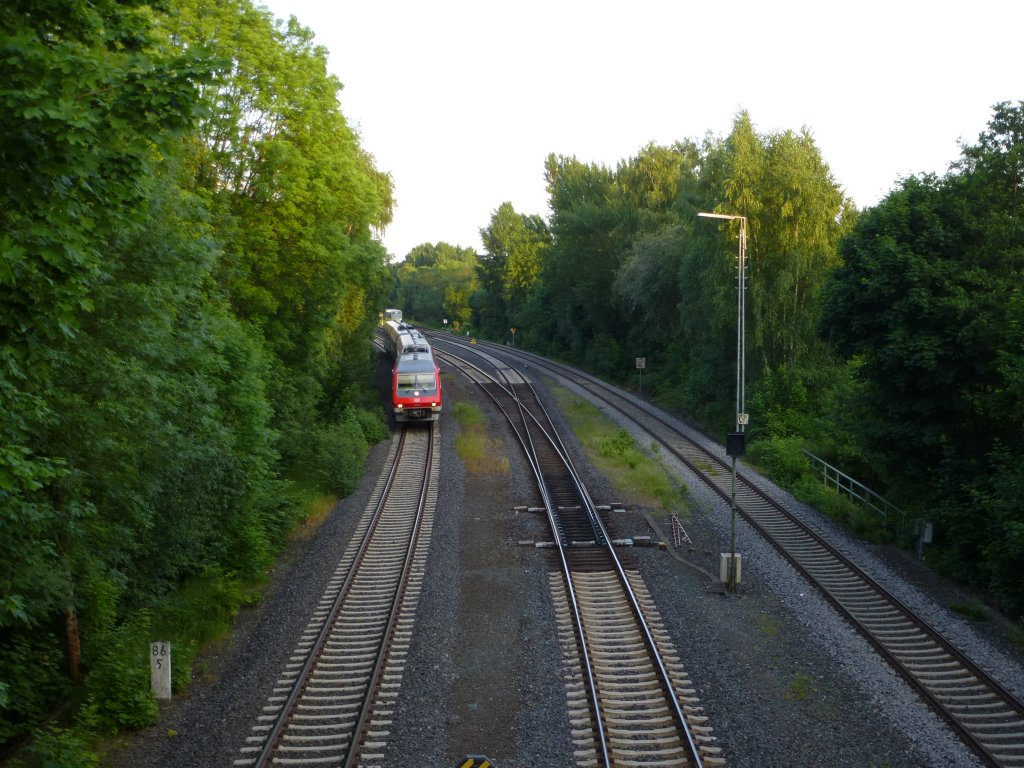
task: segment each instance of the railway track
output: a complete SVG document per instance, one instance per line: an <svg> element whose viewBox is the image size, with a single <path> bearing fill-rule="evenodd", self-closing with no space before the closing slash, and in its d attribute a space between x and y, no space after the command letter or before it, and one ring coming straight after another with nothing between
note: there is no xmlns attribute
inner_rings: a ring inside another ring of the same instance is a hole
<svg viewBox="0 0 1024 768"><path fill-rule="evenodd" d="M724 764L698 699L642 581L628 555L617 555L605 523L582 483L535 391L521 376L492 360L493 374L454 356L444 357L483 387L507 418L533 468L557 545L551 558L549 580L554 601L567 678L566 686L577 766L707 766Z"/></svg>
<svg viewBox="0 0 1024 768"><path fill-rule="evenodd" d="M742 473L737 473L736 510L774 546L849 621L988 765L1009 768L1024 768L1024 704L981 667L970 660L951 643L800 518L766 495ZM622 395L593 377L515 349L514 355L528 359L530 366L571 382L638 424L726 500L731 499L731 475L727 462L675 428L649 407ZM512 351L496 347L503 360Z"/></svg>
<svg viewBox="0 0 1024 768"><path fill-rule="evenodd" d="M373 766L382 764L390 711L398 692L424 570L436 500L438 471L435 428L407 427L391 451L391 470L379 480L370 504L287 665L234 765L260 767L271 765Z"/></svg>

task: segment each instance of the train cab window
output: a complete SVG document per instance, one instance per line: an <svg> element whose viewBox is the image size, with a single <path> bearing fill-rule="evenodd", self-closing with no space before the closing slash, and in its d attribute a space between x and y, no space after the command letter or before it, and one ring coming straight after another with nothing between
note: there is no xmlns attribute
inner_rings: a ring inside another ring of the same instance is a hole
<svg viewBox="0 0 1024 768"><path fill-rule="evenodd" d="M436 390L436 384L434 374L429 372L411 373L403 373L399 372L397 382L397 390L409 390L432 391Z"/></svg>

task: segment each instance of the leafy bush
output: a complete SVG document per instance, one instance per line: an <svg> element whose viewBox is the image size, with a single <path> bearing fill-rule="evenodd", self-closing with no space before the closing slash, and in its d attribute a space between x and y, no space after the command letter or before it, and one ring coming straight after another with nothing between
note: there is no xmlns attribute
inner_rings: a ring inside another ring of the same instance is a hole
<svg viewBox="0 0 1024 768"><path fill-rule="evenodd" d="M855 502L825 485L812 475L808 474L799 480L790 490L799 499L815 507L831 519L835 520L866 540L877 543L892 540L897 532L886 528L883 519L878 513Z"/></svg>
<svg viewBox="0 0 1024 768"><path fill-rule="evenodd" d="M346 418L352 418L358 423L367 442L371 445L385 439L389 436L388 424L382 410L369 410L361 408L348 408L346 414Z"/></svg>
<svg viewBox="0 0 1024 768"><path fill-rule="evenodd" d="M241 607L255 599L258 594L255 590L247 590L236 574L211 569L201 576L192 578L177 590L167 595L154 609L150 639L170 640L172 649L172 684L175 690L183 688L190 682L192 662L199 651L208 641L220 639L229 632L234 618Z"/></svg>
<svg viewBox="0 0 1024 768"><path fill-rule="evenodd" d="M778 437L754 442L749 445L748 454L753 462L764 469L773 480L786 488L802 501L815 507L832 519L837 521L867 540L877 542L891 540L897 531L886 529L885 521L878 513L856 502L828 487L813 473L807 458L801 449L805 442L801 437Z"/></svg>
<svg viewBox="0 0 1024 768"><path fill-rule="evenodd" d="M0 745L30 733L33 723L39 723L69 690L69 684L64 674L64 656L59 638L51 632L38 629L15 634L0 641L0 680L4 681L0 686Z"/></svg>
<svg viewBox="0 0 1024 768"><path fill-rule="evenodd" d="M123 729L135 730L155 722L158 709L150 690L150 673L148 655L150 628L149 614L142 612L129 622L103 631L91 639L86 660L89 670L84 681L87 692L87 702L80 714L80 722L98 733L111 734Z"/></svg>
<svg viewBox="0 0 1024 768"><path fill-rule="evenodd" d="M26 766L34 768L97 768L100 764L100 757L90 748L91 736L81 729L72 729L48 728L36 733L31 745L27 749L28 762L20 759L12 761L11 768L22 768Z"/></svg>
<svg viewBox="0 0 1024 768"><path fill-rule="evenodd" d="M1020 578L1019 563L1024 562L1024 517L1022 513L1024 493L1024 472L1015 452L998 442L972 478L948 489L946 497L935 507L936 541L928 552L929 561L944 572L963 582L988 591L1009 616L1024 615L1024 581Z"/></svg>
<svg viewBox="0 0 1024 768"><path fill-rule="evenodd" d="M949 604L949 609L974 621L986 621L990 619L988 611L985 606L973 601L955 601Z"/></svg>
<svg viewBox="0 0 1024 768"><path fill-rule="evenodd" d="M1022 627L1021 622L1008 627L1008 636L1012 644L1022 651L1024 651L1024 627ZM1020 621L1024 621L1024 617L1022 617Z"/></svg>
<svg viewBox="0 0 1024 768"><path fill-rule="evenodd" d="M613 435L602 440L599 449L599 454L606 458L617 458L622 460L631 468L635 468L643 459L643 455L638 449L634 439L626 429L621 429Z"/></svg>
<svg viewBox="0 0 1024 768"><path fill-rule="evenodd" d="M764 468L777 483L791 488L803 477L811 472L807 456L800 450L806 442L801 437L780 437L771 439L753 441L747 449L751 461Z"/></svg>
<svg viewBox="0 0 1024 768"><path fill-rule="evenodd" d="M349 494L357 484L363 469L363 464L368 452L368 442L354 409L348 409L342 422L315 426L308 455L309 475L317 481L321 488L343 497Z"/></svg>
<svg viewBox="0 0 1024 768"><path fill-rule="evenodd" d="M248 557L233 558L227 561L239 564L239 572L241 576L258 578L287 535L304 516L304 504L307 496L295 482L280 479L267 484L263 492L253 500L254 512L261 522L261 532L265 540L261 542L264 549L260 558L251 550ZM248 569L242 570L243 563L249 563Z"/></svg>

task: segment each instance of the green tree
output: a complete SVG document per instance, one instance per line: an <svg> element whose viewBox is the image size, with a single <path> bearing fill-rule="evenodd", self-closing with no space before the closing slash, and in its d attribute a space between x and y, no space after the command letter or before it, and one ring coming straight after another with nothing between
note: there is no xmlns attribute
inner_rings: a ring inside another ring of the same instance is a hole
<svg viewBox="0 0 1024 768"><path fill-rule="evenodd" d="M397 303L403 310L405 319L429 323L440 326L445 318L451 323L457 320L462 324L468 324L472 318L470 299L476 291L478 286L476 274L477 256L474 250L440 242L436 244L422 244L412 248L405 261L396 266L397 290Z"/></svg>
<svg viewBox="0 0 1024 768"><path fill-rule="evenodd" d="M550 351L593 366L605 374L615 369L619 354L614 341L614 312L609 310L612 282L628 241L621 236L619 212L610 200L614 184L614 172L606 167L582 162L575 158L550 155L545 164L545 175L552 213L551 222L552 244L538 289L532 300L524 337Z"/></svg>
<svg viewBox="0 0 1024 768"><path fill-rule="evenodd" d="M693 179L700 162L699 147L695 142L688 140L668 146L661 146L651 143L642 148L636 156L618 164L616 174L616 188L615 195L620 205L635 212L637 230L648 232L659 231L667 224L672 225L674 217L666 218L676 204L681 179Z"/></svg>
<svg viewBox="0 0 1024 768"><path fill-rule="evenodd" d="M748 216L748 260L753 261L756 242L751 219L760 206L753 193L763 165L763 148L745 112L735 120L732 133L724 140L707 136L700 147L700 159L693 173L683 176L674 210L679 216L681 245L678 278L679 302L673 314L674 329L669 331L673 350L666 394L706 425L726 425L734 420L734 389L726 384L735 381L737 252L738 221L719 226L711 220L697 219L701 210ZM756 323L750 312L751 297L748 293L748 338ZM750 382L756 379L758 368L752 364Z"/></svg>
<svg viewBox="0 0 1024 768"><path fill-rule="evenodd" d="M1021 291L1019 277L1024 231L1017 215L1022 164L1022 105L997 104L993 118L977 145L964 148L962 161L944 178L908 178L875 208L864 213L841 249L844 263L831 280L821 324L823 333L842 354L856 361L867 409L875 416L861 423L859 436L878 465L886 468L894 492L916 508L936 510L940 524L939 554L953 570L990 586L1004 602L1019 611L1024 605L1024 589L1018 579L1013 586L992 555L1024 557L1020 533L1024 512L1009 490L1020 485L1021 435L1007 414L1020 411L1019 371L1024 335L1020 321Z"/></svg>
<svg viewBox="0 0 1024 768"><path fill-rule="evenodd" d="M499 338L510 325L505 295L505 270L507 262L507 254L495 248L496 252L485 250L478 258L477 272L478 288L470 300L476 326L481 334Z"/></svg>
<svg viewBox="0 0 1024 768"><path fill-rule="evenodd" d="M634 270L629 264L636 258L635 243L645 237L657 237L679 225L673 209L682 177L692 175L697 159L696 146L691 141L666 147L649 144L633 157L618 164L615 169L581 162L574 157L549 156L545 168L552 218L549 226L553 243L547 253L538 286L528 303L527 339L615 377L632 368L635 343L633 309L645 300L629 277L646 273L642 266Z"/></svg>
<svg viewBox="0 0 1024 768"><path fill-rule="evenodd" d="M196 179L213 194L224 219L226 255L219 268L237 313L257 323L277 353L291 363L305 364L320 352L321 331L336 311L350 251L371 238L371 228L385 227L391 216L390 178L376 171L339 110L337 94L342 85L326 71L327 50L313 44L312 33L292 19L285 30L275 25L268 11L253 8L247 0L209 4L182 0L173 33L189 43L209 46L229 62L218 85L204 94L214 107L200 126L201 148L196 157Z"/></svg>
<svg viewBox="0 0 1024 768"><path fill-rule="evenodd" d="M679 306L682 301L679 276L684 239L679 226L658 233L642 236L634 242L625 262L616 274L612 288L623 313L623 323L626 329L626 345L636 356L649 357L649 369L644 374L647 388L662 386L668 372L666 363L682 354L682 349L671 341L679 324Z"/></svg>
<svg viewBox="0 0 1024 768"><path fill-rule="evenodd" d="M677 343L679 322L681 257L686 239L676 207L681 187L693 186L701 160L698 146L692 140L665 147L649 144L637 156L618 165L616 198L631 222L631 243L614 278L612 290L621 313L620 324L624 348L630 355L648 357L648 366L644 374L648 391L676 386L679 381L671 361L680 359L685 350Z"/></svg>
<svg viewBox="0 0 1024 768"><path fill-rule="evenodd" d="M839 264L838 243L853 215L851 203L845 199L807 129L799 134L788 131L768 137L763 172L756 189L763 214L756 217L752 225L756 235L750 270L751 291L754 302L754 345L766 370L797 367L806 362L820 363L823 351L816 330L823 287L830 272Z"/></svg>
<svg viewBox="0 0 1024 768"><path fill-rule="evenodd" d="M390 219L390 178L376 170L337 109L337 82L325 75L325 54L295 22L283 31L247 3L177 4L175 15L132 0L55 5L15 1L0 8L6 55L0 62L0 280L5 296L0 315L0 681L0 743L30 730L74 684L83 686L91 723L102 729L143 723L155 712L134 645L172 600L172 590L203 592L206 612L227 617L240 605L242 581L258 577L295 516L280 474L303 472L339 493L350 488L375 426L349 402L357 370L368 370L373 317L390 284L384 249L372 236ZM197 622L168 622L183 650L200 641L184 628Z"/></svg>
<svg viewBox="0 0 1024 768"><path fill-rule="evenodd" d="M7 31L0 73L0 282L5 298L0 307L0 502L5 512L0 518L0 628L37 625L58 610L75 619L65 561L88 509L59 490L56 484L67 472L67 458L39 442L38 434L56 425L50 396L82 320L95 307L95 293L109 278L103 246L125 232L135 232L144 224L143 202L160 180L160 150L170 151L197 111L196 85L204 76L199 50L178 56L153 47L147 6L140 2L100 2L39 9L35 3L15 1L0 7L0 27Z"/></svg>
<svg viewBox="0 0 1024 768"><path fill-rule="evenodd" d="M526 321L522 308L539 277L551 239L546 225L541 217L516 213L511 203L505 202L493 213L489 226L480 230L485 252L479 259L478 274L482 285L491 299L491 305L478 307L477 312L486 316L490 313L493 319L487 327L500 336L510 325L524 325Z"/></svg>
<svg viewBox="0 0 1024 768"><path fill-rule="evenodd" d="M25 679L24 697L0 696L0 741L20 734L59 697L66 681L55 679L51 664L26 665L19 650L29 646L49 659L65 659L70 680L80 679L82 658L92 650L82 633L115 620L127 542L115 533L145 526L141 516L130 517L127 525L101 507L84 487L89 480L81 458L92 449L92 434L76 429L86 419L68 420L73 394L96 361L82 354L92 348L93 330L118 278L114 251L150 226L150 200L172 176L167 163L200 110L197 87L210 78L203 51L161 48L152 27L153 13L145 3L105 1L44 6L16 0L0 8L5 54L0 63L0 281L6 299L0 307L0 541L0 679Z"/></svg>
<svg viewBox="0 0 1024 768"><path fill-rule="evenodd" d="M275 24L270 13L246 0L232 0L211 6L196 0L181 0L167 32L176 40L213 49L225 62L218 81L203 94L214 107L200 124L192 161L196 183L210 199L223 252L215 270L219 284L227 291L234 314L258 328L272 354L267 389L273 405L273 424L281 435L280 449L287 465L298 466L310 460L307 436L324 413L339 417L344 411L339 383L354 370L365 370L368 360L366 342L388 284L386 253L372 237L390 222L393 202L390 177L376 169L341 112L338 99L341 84L327 72L327 53L293 17L287 25Z"/></svg>
<svg viewBox="0 0 1024 768"><path fill-rule="evenodd" d="M761 137L755 130L748 113L739 113L729 136L723 140L705 139L699 171L683 179L675 209L686 223L680 277L683 374L683 400L697 413L727 425L732 419L724 373L735 374L737 254L738 222L719 224L706 220L696 223L700 209L747 217L747 342L748 388L755 397L761 380L791 381L798 388L814 384L814 394L824 400L820 387L828 381L817 369L831 364L815 329L825 279L838 261L838 241L854 216L852 206L844 197L808 132L783 132ZM768 412L780 414L768 393L782 391L772 385L761 403ZM770 434L775 427L762 421Z"/></svg>
<svg viewBox="0 0 1024 768"><path fill-rule="evenodd" d="M864 436L875 454L889 458L886 464L917 478L909 493L923 493L940 475L946 450L956 444L977 456L993 437L985 410L971 402L992 388L996 350L987 336L994 330L991 311L1006 298L994 294L993 276L972 260L967 226L960 203L938 180L910 178L875 208L864 213L850 238L842 243L843 266L835 272L821 324L830 341L844 356L861 358L860 374L868 385L867 393L879 421L865 427Z"/></svg>

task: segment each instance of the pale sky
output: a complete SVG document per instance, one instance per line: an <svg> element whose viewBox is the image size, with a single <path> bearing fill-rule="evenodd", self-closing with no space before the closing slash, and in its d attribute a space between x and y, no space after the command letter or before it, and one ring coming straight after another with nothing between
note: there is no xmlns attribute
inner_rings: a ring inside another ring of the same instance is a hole
<svg viewBox="0 0 1024 768"><path fill-rule="evenodd" d="M905 176L925 172L944 173L959 156L958 140L975 143L998 102L1024 100L1024 4L1021 0L917 1L742 0L696 3L689 0L515 0L503 3L477 0L253 0L283 20L294 14L330 52L329 69L341 80L340 107L379 169L393 175L397 207L382 242L397 261L418 244L441 242L482 250L479 233L502 202L510 201L518 213L549 215L542 166L549 152L614 167L651 141L666 145L682 139L727 135L738 111L747 110L759 134L808 127L836 181L860 208L875 204Z"/></svg>

